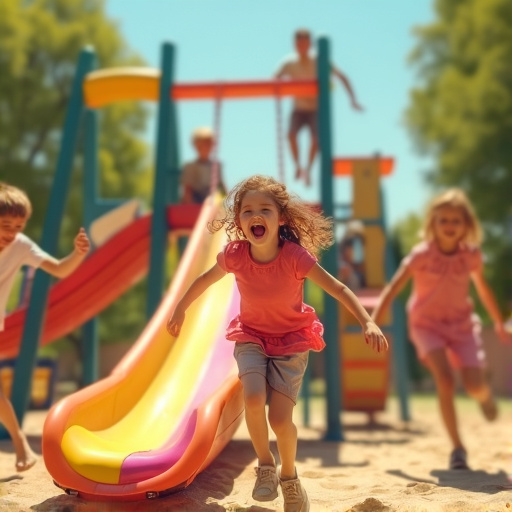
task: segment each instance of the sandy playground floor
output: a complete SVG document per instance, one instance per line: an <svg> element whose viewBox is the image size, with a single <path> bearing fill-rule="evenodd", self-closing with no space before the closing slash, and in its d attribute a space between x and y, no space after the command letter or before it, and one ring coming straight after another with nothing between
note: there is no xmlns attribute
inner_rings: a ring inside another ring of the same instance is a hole
<svg viewBox="0 0 512 512"><path fill-rule="evenodd" d="M302 415L298 406L296 417L299 433L297 469L311 500L311 512L386 512L403 511L512 512L512 432L512 402L500 400L500 417L496 423L485 423L475 403L460 397L457 403L464 437L470 456L471 471L451 471L447 469L449 447L439 421L436 402L433 397L413 397L410 403L413 420L406 426L400 422L395 399L389 399L387 411L379 414L377 428L368 429L365 415L347 412L342 416L345 442L327 442L323 440L323 402L316 402L312 410L312 420L309 429L301 425ZM42 459L28 472L16 475L12 447L10 441L0 441L0 512L138 512L143 511L282 512L282 497L270 503L256 503L251 498L255 460L245 425L241 426L235 437L211 466L184 491L161 500L129 503L91 503L66 495L53 484ZM24 429L35 452L41 453L41 434L46 411L32 411L25 417Z"/></svg>

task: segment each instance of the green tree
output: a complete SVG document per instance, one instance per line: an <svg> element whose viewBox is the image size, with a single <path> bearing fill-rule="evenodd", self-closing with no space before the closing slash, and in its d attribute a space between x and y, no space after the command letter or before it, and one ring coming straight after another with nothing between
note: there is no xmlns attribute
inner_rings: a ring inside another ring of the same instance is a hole
<svg viewBox="0 0 512 512"><path fill-rule="evenodd" d="M93 46L97 55L98 67L103 68L126 65L143 65L142 60L128 47L115 23L107 18L103 0L0 0L0 178L25 190L33 202L34 214L27 227L27 235L39 240L54 173L71 86L79 53L87 45ZM147 108L141 103L120 103L105 108L100 114L100 148L98 157L101 171L101 196L111 198L147 197L151 182L148 149L143 137L148 113ZM104 339L115 338L123 321L130 317L131 325L142 325L144 318L144 286L137 288L135 295L122 298L102 316L101 334ZM61 232L61 253L68 253L72 246L72 240L83 220L82 186L83 182L80 151L77 151L72 185Z"/></svg>
<svg viewBox="0 0 512 512"><path fill-rule="evenodd" d="M508 0L435 0L436 19L432 23L415 29L417 44L411 55L411 62L419 72L420 85L412 90L406 116L407 124L420 150L433 156L435 167L427 175L434 188L457 186L463 188L471 199L483 224L486 234L484 249L487 256L488 277L503 307L512 297L512 276L510 263L512 254L511 232L512 208L511 194L512 186L512 39L512 2Z"/></svg>

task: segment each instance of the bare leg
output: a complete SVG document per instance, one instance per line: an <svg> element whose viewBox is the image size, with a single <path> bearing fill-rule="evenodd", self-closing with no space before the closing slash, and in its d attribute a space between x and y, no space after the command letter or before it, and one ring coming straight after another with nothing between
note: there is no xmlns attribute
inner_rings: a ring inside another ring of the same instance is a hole
<svg viewBox="0 0 512 512"><path fill-rule="evenodd" d="M318 141L317 137L312 135L310 148L309 152L308 165L307 165L305 181L308 186L311 184L311 174L312 168L318 149Z"/></svg>
<svg viewBox="0 0 512 512"><path fill-rule="evenodd" d="M292 156L295 165L296 171L295 175L295 179L300 179L302 172L300 165L299 156L299 150L298 146L297 133L289 133L288 136L289 143Z"/></svg>
<svg viewBox="0 0 512 512"><path fill-rule="evenodd" d="M11 403L0 390L0 422L3 423L9 434L13 443L16 455L16 467L17 471L24 471L31 468L37 461L37 457L31 449L25 436L20 427Z"/></svg>
<svg viewBox="0 0 512 512"><path fill-rule="evenodd" d="M436 385L440 408L442 418L454 448L464 448L458 430L454 399L455 389L455 383L453 373L446 355L444 348L430 352L427 356L425 362L435 381Z"/></svg>
<svg viewBox="0 0 512 512"><path fill-rule="evenodd" d="M492 393L491 389L487 381L484 369L477 367L470 367L461 369L461 373L464 386L468 395L478 401L486 418L490 421L494 420L497 416L498 412Z"/></svg>
<svg viewBox="0 0 512 512"><path fill-rule="evenodd" d="M257 373L250 373L241 377L241 381L243 386L245 406L245 415L247 427L258 459L259 465L271 465L275 466L275 461L270 448L268 427L265 410L267 391L267 382L265 377Z"/></svg>
<svg viewBox="0 0 512 512"><path fill-rule="evenodd" d="M277 445L281 462L281 473L280 477L284 480L297 478L295 468L295 464L297 449L297 429L293 421L293 410L295 405L291 399L285 395L272 389L269 406L269 421L272 429L276 435Z"/></svg>

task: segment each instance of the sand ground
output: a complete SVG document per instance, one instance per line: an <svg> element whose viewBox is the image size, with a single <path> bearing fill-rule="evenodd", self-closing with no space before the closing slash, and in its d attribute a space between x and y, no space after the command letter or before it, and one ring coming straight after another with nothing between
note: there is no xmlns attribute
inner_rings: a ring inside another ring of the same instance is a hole
<svg viewBox="0 0 512 512"><path fill-rule="evenodd" d="M313 400L310 427L302 425L302 413L299 404L296 416L299 432L297 469L311 500L311 512L388 512L401 511L512 512L512 401L500 399L500 418L494 423L486 423L474 402L462 397L457 399L461 427L469 454L470 471L451 471L447 469L449 446L437 412L437 405L433 396L413 396L410 401L412 420L405 425L399 420L397 401L390 397L386 411L378 414L376 428L368 428L365 414L343 413L342 418L344 442L325 442L323 400ZM251 499L255 458L244 424L219 457L184 491L161 500L129 503L92 503L66 495L54 485L42 459L29 471L17 475L14 469L14 455L10 441L0 441L0 512L138 512L142 511L283 512L282 496L272 502L259 504ZM24 429L35 452L41 453L41 435L46 411L31 411L25 416Z"/></svg>

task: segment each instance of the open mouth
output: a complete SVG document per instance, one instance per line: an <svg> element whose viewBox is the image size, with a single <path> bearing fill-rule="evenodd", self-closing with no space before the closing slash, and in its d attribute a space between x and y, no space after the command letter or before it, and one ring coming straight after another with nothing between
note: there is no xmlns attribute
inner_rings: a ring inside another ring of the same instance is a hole
<svg viewBox="0 0 512 512"><path fill-rule="evenodd" d="M258 239L264 236L266 230L264 226L260 225L255 225L251 227L251 232L253 233L254 237Z"/></svg>

